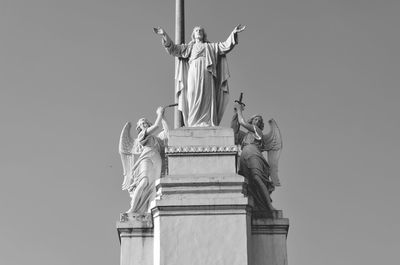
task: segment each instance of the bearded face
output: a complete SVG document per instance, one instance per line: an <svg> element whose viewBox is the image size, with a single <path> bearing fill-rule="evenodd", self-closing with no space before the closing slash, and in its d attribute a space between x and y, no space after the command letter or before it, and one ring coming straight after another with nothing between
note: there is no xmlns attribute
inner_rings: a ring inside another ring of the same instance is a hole
<svg viewBox="0 0 400 265"><path fill-rule="evenodd" d="M201 42L207 42L207 36L203 28L198 26L196 26L193 30L192 34L191 36L193 41L196 40L200 41Z"/></svg>

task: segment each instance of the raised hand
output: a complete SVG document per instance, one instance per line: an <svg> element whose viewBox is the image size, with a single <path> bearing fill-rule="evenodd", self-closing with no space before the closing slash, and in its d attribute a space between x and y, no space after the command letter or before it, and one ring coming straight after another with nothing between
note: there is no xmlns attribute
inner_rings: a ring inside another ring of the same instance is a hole
<svg viewBox="0 0 400 265"><path fill-rule="evenodd" d="M244 106L243 105L238 103L234 103L234 109L235 113L236 113L238 109L241 113L244 109Z"/></svg>
<svg viewBox="0 0 400 265"><path fill-rule="evenodd" d="M157 108L156 113L157 115L162 116L164 113L165 108L160 106L160 107Z"/></svg>
<svg viewBox="0 0 400 265"><path fill-rule="evenodd" d="M164 36L165 35L165 31L160 27L158 26L157 28L153 28L153 31L158 35Z"/></svg>
<svg viewBox="0 0 400 265"><path fill-rule="evenodd" d="M239 24L234 28L233 33L238 33L244 31L246 27L247 26Z"/></svg>

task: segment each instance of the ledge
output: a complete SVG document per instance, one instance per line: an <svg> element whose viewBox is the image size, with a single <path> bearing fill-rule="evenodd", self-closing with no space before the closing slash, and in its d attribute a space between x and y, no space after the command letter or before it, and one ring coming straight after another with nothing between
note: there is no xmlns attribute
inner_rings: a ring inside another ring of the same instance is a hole
<svg viewBox="0 0 400 265"><path fill-rule="evenodd" d="M238 151L238 146L234 145L191 145L187 146L169 146L165 147L165 154L168 156L191 155L208 155L219 154L217 155L225 154L236 155Z"/></svg>

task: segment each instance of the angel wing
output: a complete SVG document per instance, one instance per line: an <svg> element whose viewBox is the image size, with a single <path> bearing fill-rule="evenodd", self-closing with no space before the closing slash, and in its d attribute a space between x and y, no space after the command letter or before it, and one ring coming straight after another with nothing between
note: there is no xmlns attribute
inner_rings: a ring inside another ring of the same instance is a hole
<svg viewBox="0 0 400 265"><path fill-rule="evenodd" d="M123 128L121 134L119 144L119 151L123 168L123 172L124 178L122 186L122 190L124 190L128 189L132 180L133 175L132 174L132 167L134 160L134 155L132 154L132 150L134 142L134 140L131 136L130 132L131 128L131 123L127 122Z"/></svg>
<svg viewBox="0 0 400 265"><path fill-rule="evenodd" d="M278 164L281 151L283 146L281 134L276 122L273 118L269 122L269 124L271 129L269 133L263 136L264 146L264 150L263 155L267 160L270 166L270 176L272 181L275 186L281 186L280 181L278 177Z"/></svg>

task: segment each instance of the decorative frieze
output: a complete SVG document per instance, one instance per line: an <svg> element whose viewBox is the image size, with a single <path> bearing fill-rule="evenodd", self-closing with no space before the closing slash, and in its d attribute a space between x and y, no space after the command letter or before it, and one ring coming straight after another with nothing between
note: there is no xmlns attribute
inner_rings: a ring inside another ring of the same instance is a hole
<svg viewBox="0 0 400 265"><path fill-rule="evenodd" d="M165 152L167 156L172 155L185 155L194 154L198 155L219 154L236 154L238 151L238 146L236 145L221 146L213 145L206 146L202 145L197 145L199 146L168 146L165 148Z"/></svg>

